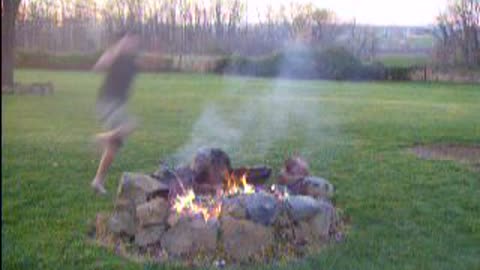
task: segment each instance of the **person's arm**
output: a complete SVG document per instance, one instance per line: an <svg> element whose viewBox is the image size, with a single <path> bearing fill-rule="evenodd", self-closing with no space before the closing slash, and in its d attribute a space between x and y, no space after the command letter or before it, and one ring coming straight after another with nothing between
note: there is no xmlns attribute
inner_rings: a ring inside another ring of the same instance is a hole
<svg viewBox="0 0 480 270"><path fill-rule="evenodd" d="M92 69L93 71L97 72L101 72L107 70L118 56L120 53L120 48L117 43L116 45L111 48L106 50L96 63Z"/></svg>
<svg viewBox="0 0 480 270"><path fill-rule="evenodd" d="M94 66L93 69L95 71L104 71L108 69L119 55L126 54L131 52L137 50L138 44L139 42L127 35L123 37L120 41L111 48L106 51L100 58Z"/></svg>

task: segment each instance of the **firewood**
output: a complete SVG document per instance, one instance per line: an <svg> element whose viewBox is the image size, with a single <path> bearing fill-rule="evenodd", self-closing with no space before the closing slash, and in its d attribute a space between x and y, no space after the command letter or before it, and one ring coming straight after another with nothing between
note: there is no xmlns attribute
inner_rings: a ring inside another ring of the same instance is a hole
<svg viewBox="0 0 480 270"><path fill-rule="evenodd" d="M242 167L233 169L232 172L235 178L239 178L245 175L246 177L247 182L254 185L259 185L263 184L268 180L271 175L272 169L268 167L264 166L256 166L254 167Z"/></svg>

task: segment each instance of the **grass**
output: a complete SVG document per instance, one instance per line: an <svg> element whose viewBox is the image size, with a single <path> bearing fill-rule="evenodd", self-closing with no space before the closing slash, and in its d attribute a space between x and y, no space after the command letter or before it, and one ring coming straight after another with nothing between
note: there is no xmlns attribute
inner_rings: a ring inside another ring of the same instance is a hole
<svg viewBox="0 0 480 270"><path fill-rule="evenodd" d="M422 66L427 65L432 62L431 61L430 57L428 55L424 55L418 54L420 55L410 54L385 54L387 55L382 55L377 57L376 61L378 61L384 64L385 66L390 67L405 67Z"/></svg>
<svg viewBox="0 0 480 270"><path fill-rule="evenodd" d="M465 165L444 161L419 160L405 149L413 144L450 142L480 144L480 89L473 85L410 83L365 83L302 81L283 81L203 75L158 74L141 75L136 81L136 91L131 101L132 110L142 122L141 128L132 135L111 169L107 185L110 195L104 198L94 196L88 185L94 174L99 157L91 143L92 135L99 130L93 115L96 91L102 81L100 75L78 72L54 72L21 70L16 72L16 80L23 82L52 81L57 89L52 97L22 96L2 96L2 269L173 269L179 266L142 264L131 262L89 242L87 236L89 225L98 211L112 211L115 187L123 171L152 172L160 158L168 157L189 140L193 125L205 106L215 106L220 113L234 123L249 111L254 111L245 136L229 152L235 165L264 163L273 167L277 173L286 154L299 151L309 159L314 173L329 178L338 190L334 201L351 217L352 227L346 242L329 247L322 252L299 262L282 264L278 266L258 265L260 269L401 269L480 269L480 176ZM274 87L280 88L289 107L273 106L275 113L268 112L268 95ZM288 117L290 126L270 131L272 118L278 115Z"/></svg>

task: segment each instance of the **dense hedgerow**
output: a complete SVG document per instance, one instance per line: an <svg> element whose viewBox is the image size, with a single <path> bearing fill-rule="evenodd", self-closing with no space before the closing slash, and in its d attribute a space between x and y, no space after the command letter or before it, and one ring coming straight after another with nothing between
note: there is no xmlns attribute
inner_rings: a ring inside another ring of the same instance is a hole
<svg viewBox="0 0 480 270"><path fill-rule="evenodd" d="M353 80L408 80L413 69L409 67L386 67L380 63L365 64L346 49L339 47L333 47L321 50L304 47L294 47L259 57L246 57L234 54L226 56L212 57L190 56L176 56L162 55L150 53L141 55L139 60L141 72L193 72L210 73L265 77L279 77L297 79ZM89 70L99 57L101 53L85 54L53 54L38 52L19 51L16 55L16 66L22 68L70 70Z"/></svg>

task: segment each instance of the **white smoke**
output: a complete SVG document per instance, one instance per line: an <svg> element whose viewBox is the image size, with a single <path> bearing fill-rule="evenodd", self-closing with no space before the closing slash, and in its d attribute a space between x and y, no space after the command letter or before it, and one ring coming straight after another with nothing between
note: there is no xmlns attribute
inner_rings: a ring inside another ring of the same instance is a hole
<svg viewBox="0 0 480 270"><path fill-rule="evenodd" d="M193 127L189 142L178 149L174 156L175 162L183 162L190 161L196 150L202 147L219 147L233 157L247 145L256 152L255 156L263 156L268 153L277 142L288 137L288 133L294 128L302 128L301 133L305 141L319 136L319 121L317 121L321 116L321 111L317 103L313 102L308 97L302 96L296 88L302 82L277 78L271 81L271 85L264 89L259 89L253 95L251 89L244 89L252 84L245 83L250 79L234 80L226 77L227 83L225 94L237 97L243 90L249 94L242 95L242 102L236 105L232 112L225 112L222 108L222 104L209 104L197 120ZM290 59L287 53L280 67L281 75L288 74L291 68L288 64L300 59ZM290 147L300 152L309 149L302 149L303 145L290 145ZM261 88L264 88L264 83Z"/></svg>

